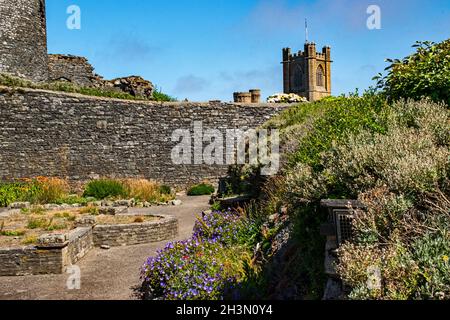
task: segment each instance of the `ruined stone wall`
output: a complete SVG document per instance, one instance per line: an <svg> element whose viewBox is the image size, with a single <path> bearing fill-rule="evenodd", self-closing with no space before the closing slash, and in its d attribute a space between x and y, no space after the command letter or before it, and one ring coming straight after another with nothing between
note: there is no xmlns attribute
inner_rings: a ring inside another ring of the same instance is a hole
<svg viewBox="0 0 450 320"><path fill-rule="evenodd" d="M29 247L25 248L0 248L0 276L19 276L45 274L62 274L64 267L64 249L48 250L39 250L34 247Z"/></svg>
<svg viewBox="0 0 450 320"><path fill-rule="evenodd" d="M8 73L35 81L46 81L48 77L48 67L47 48L46 31L45 0L0 0L0 72Z"/></svg>
<svg viewBox="0 0 450 320"><path fill-rule="evenodd" d="M185 186L209 179L214 181L227 173L227 165L216 165L200 164L194 165L174 164L171 160L172 150L180 141L172 142L171 137L175 129L188 129L193 131L193 121L202 121L204 129L220 129L225 137L225 130L237 128L245 130L257 127L287 107L262 104L232 104L216 102L206 103L167 103L132 101L90 97L26 89L0 88L0 180L8 180L16 178L40 176L56 176L65 177L75 181L85 181L95 177L142 177L173 185Z"/></svg>
<svg viewBox="0 0 450 320"><path fill-rule="evenodd" d="M154 222L113 225L98 225L93 228L93 239L95 246L99 247L105 245L113 247L118 246L124 246L158 242L172 239L178 236L178 220L171 216L164 216L160 221Z"/></svg>
<svg viewBox="0 0 450 320"><path fill-rule="evenodd" d="M91 87L96 83L99 78L94 72L94 68L91 65L86 58L68 55L51 54L49 57L49 81L67 81L75 84L79 86L87 87Z"/></svg>
<svg viewBox="0 0 450 320"><path fill-rule="evenodd" d="M81 228L79 227L71 232L69 235L69 243L67 247L68 251L68 255L67 259L71 259L70 260L69 264L74 264L81 259L94 247L93 238L93 233L91 227L87 227Z"/></svg>

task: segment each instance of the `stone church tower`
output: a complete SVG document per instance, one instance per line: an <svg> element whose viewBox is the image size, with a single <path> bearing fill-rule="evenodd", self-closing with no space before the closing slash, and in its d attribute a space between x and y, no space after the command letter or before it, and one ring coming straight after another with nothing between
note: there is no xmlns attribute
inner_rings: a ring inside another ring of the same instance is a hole
<svg viewBox="0 0 450 320"><path fill-rule="evenodd" d="M310 101L315 101L331 95L331 51L330 47L324 47L321 53L316 52L316 47L315 43L306 43L304 47L304 52L300 51L297 53L292 54L290 48L283 48L283 79L284 93L294 93L307 98Z"/></svg>
<svg viewBox="0 0 450 320"><path fill-rule="evenodd" d="M48 78L48 67L47 44L46 29L45 0L0 0L0 72L8 73L35 81L46 81Z"/></svg>

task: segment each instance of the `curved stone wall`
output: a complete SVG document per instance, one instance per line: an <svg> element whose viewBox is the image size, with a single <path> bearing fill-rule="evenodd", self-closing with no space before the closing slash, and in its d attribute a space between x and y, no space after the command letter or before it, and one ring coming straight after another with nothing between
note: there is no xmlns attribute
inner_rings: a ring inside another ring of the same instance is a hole
<svg viewBox="0 0 450 320"><path fill-rule="evenodd" d="M35 81L46 81L48 78L48 65L47 48L46 31L45 0L0 0L0 72L8 73Z"/></svg>

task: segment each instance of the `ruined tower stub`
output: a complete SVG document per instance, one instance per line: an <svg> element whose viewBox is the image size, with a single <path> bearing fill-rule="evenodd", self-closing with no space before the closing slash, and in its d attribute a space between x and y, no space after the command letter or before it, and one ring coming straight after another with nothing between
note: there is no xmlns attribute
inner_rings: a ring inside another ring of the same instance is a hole
<svg viewBox="0 0 450 320"><path fill-rule="evenodd" d="M324 47L321 52L317 52L315 43L306 43L303 50L293 54L290 48L283 48L283 81L284 93L294 93L304 97L311 101L315 101L331 95L331 51L330 47Z"/></svg>
<svg viewBox="0 0 450 320"><path fill-rule="evenodd" d="M7 73L22 77L34 81L46 81L48 77L48 66L45 9L45 0L0 0L0 72Z"/></svg>
<svg viewBox="0 0 450 320"><path fill-rule="evenodd" d="M235 92L233 96L234 96L234 102L237 103L260 103L261 97L261 90L259 89L252 89L248 91L250 92Z"/></svg>

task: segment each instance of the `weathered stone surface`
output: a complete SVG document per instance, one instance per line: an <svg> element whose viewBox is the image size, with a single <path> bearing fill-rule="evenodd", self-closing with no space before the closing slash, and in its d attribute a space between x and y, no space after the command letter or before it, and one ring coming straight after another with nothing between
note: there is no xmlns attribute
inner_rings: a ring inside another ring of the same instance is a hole
<svg viewBox="0 0 450 320"><path fill-rule="evenodd" d="M101 201L101 206L108 207L112 207L114 205L114 201L108 200L105 200Z"/></svg>
<svg viewBox="0 0 450 320"><path fill-rule="evenodd" d="M46 81L48 78L48 66L45 9L45 0L0 0L0 72L4 73L8 73L35 81Z"/></svg>
<svg viewBox="0 0 450 320"><path fill-rule="evenodd" d="M105 246L115 247L119 246L132 245L163 241L172 239L178 235L178 220L171 216L162 216L161 220L154 222L128 224L114 225L96 225L93 230L94 242L96 246Z"/></svg>
<svg viewBox="0 0 450 320"><path fill-rule="evenodd" d="M80 259L93 247L92 227L87 228L78 228L70 232L68 236L51 238L53 237L43 237L42 241L48 243L48 245L38 246L31 246L23 248L0 248L0 276L15 276L45 274L59 274L63 273L66 266L76 263ZM49 245L53 241L59 244L53 245Z"/></svg>
<svg viewBox="0 0 450 320"><path fill-rule="evenodd" d="M91 87L101 82L101 78L94 73L94 69L86 58L70 55L51 54L49 57L49 81L66 81L82 87Z"/></svg>
<svg viewBox="0 0 450 320"><path fill-rule="evenodd" d="M61 206L57 204L47 204L43 205L43 208L46 210L56 210L61 209Z"/></svg>
<svg viewBox="0 0 450 320"><path fill-rule="evenodd" d="M100 207L99 210L99 214L104 215L116 215L117 213L117 208L113 207Z"/></svg>
<svg viewBox="0 0 450 320"><path fill-rule="evenodd" d="M95 225L96 224L96 220L95 216L82 216L75 221L75 225L78 227L91 227Z"/></svg>
<svg viewBox="0 0 450 320"><path fill-rule="evenodd" d="M150 81L146 80L139 76L131 76L129 77L119 78L112 80L108 81L112 87L120 91L131 94L133 96L142 98L150 100L153 98L154 86ZM105 83L105 87L109 85Z"/></svg>
<svg viewBox="0 0 450 320"><path fill-rule="evenodd" d="M114 202L113 206L116 207L134 207L135 203L135 200L133 199L126 200L126 199L124 200L118 200Z"/></svg>
<svg viewBox="0 0 450 320"><path fill-rule="evenodd" d="M68 243L68 235L66 234L42 234L38 239L38 245L36 245L40 248L57 248L66 246Z"/></svg>
<svg viewBox="0 0 450 320"><path fill-rule="evenodd" d="M178 206L182 205L182 201L180 200L174 200L170 201L170 204L174 206Z"/></svg>
<svg viewBox="0 0 450 320"><path fill-rule="evenodd" d="M344 296L344 293L342 288L342 284L340 280L330 278L327 282L324 292L323 300L342 300Z"/></svg>
<svg viewBox="0 0 450 320"><path fill-rule="evenodd" d="M49 250L38 250L34 247L28 247L26 248L12 248L0 249L0 276L17 276L43 274L59 274L63 272L64 266L64 261L63 256L66 252L66 248L62 248Z"/></svg>
<svg viewBox="0 0 450 320"><path fill-rule="evenodd" d="M214 183L220 176L226 176L228 169L227 164L176 164L171 161L173 148L180 142L171 140L173 132L178 129L187 129L193 138L193 121L202 121L203 129L218 129L226 138L226 130L238 128L244 130L256 128L287 107L283 105L276 106L264 104L192 103L188 102L176 103L164 103L109 99L25 89L15 90L3 88L4 94L0 93L0 180L5 180L38 176L56 176L63 177L75 182L89 181L91 176L118 178L144 178L156 180L169 185L184 186L193 185L207 179ZM97 127L97 121L104 121L108 124L101 128Z"/></svg>
<svg viewBox="0 0 450 320"><path fill-rule="evenodd" d="M79 227L71 232L69 234L69 243L67 247L67 254L65 257L65 265L74 264L85 256L94 246L93 239L92 226L87 226L83 227Z"/></svg>
<svg viewBox="0 0 450 320"><path fill-rule="evenodd" d="M10 210L11 209L26 209L30 208L31 205L30 202L16 202L9 205Z"/></svg>

